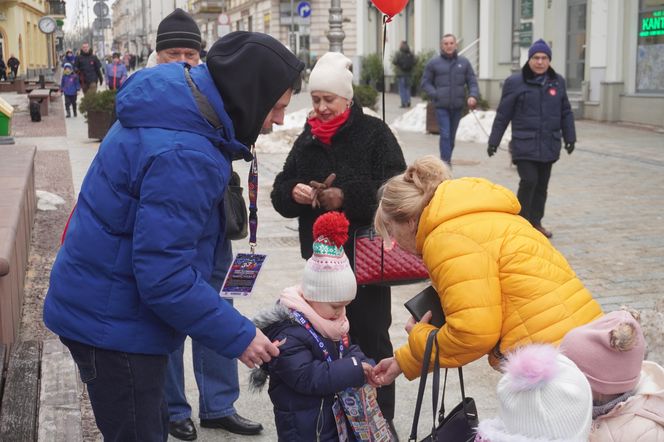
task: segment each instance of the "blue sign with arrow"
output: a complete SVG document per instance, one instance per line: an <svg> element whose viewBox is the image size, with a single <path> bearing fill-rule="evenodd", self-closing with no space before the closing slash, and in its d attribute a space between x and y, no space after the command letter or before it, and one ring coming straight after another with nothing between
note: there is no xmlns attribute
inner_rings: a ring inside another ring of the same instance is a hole
<svg viewBox="0 0 664 442"><path fill-rule="evenodd" d="M297 13L299 17L305 18L309 17L311 14L311 6L309 2L305 1L302 1L298 3L297 8Z"/></svg>

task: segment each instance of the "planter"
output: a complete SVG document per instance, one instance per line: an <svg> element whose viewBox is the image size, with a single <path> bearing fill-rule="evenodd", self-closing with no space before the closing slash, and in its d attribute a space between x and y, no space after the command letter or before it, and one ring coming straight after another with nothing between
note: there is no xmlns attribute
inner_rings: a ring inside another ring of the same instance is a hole
<svg viewBox="0 0 664 442"><path fill-rule="evenodd" d="M88 138L102 140L112 125L116 118L113 112L97 111L88 111L87 114L88 134Z"/></svg>
<svg viewBox="0 0 664 442"><path fill-rule="evenodd" d="M439 134L440 132L439 126L437 121L435 107L432 102L428 102L426 110L426 132L433 134Z"/></svg>

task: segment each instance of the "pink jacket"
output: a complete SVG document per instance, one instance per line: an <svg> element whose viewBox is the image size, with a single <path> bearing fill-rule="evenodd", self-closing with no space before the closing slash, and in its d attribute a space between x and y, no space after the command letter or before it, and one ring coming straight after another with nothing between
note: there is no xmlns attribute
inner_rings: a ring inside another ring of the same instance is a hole
<svg viewBox="0 0 664 442"><path fill-rule="evenodd" d="M644 361L641 373L641 378L636 389L636 393L624 402L618 404L608 413L594 420L589 442L623 441L636 442L664 442L664 369L656 363L649 361Z"/></svg>

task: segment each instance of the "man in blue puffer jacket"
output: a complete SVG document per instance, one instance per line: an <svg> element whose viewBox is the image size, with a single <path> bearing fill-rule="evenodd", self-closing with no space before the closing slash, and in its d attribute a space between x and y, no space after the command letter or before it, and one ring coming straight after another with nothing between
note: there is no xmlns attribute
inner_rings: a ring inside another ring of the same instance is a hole
<svg viewBox="0 0 664 442"><path fill-rule="evenodd" d="M561 148L561 135L565 142L565 148L569 155L574 149L576 139L574 118L566 91L565 79L550 67L551 50L544 40L540 39L529 48L528 61L522 68L522 72L511 75L504 83L502 94L488 143L488 155L493 156L510 121L512 125L511 155L520 177L517 196L521 206L520 215L527 219L534 227L548 238L552 238L552 233L541 225L544 212L549 180L553 163L559 159Z"/></svg>
<svg viewBox="0 0 664 442"><path fill-rule="evenodd" d="M457 54L457 40L453 34L445 34L440 43L441 53L429 61L425 67L421 82L421 86L436 107L436 115L440 133L439 147L441 159L451 165L452 152L454 148L456 132L462 115L464 104L467 104L470 109L475 109L479 95L478 83L473 69L468 59Z"/></svg>
<svg viewBox="0 0 664 442"><path fill-rule="evenodd" d="M168 416L163 396L167 355L182 344L186 334L228 358L238 358L249 367L267 362L280 352L256 327L219 296L208 283L213 267L214 249L224 229L223 194L230 176L230 158L251 155L246 147L254 143L262 127L283 123L284 111L304 65L278 41L265 34L235 31L214 43L208 55L208 63L190 69L182 63L169 63L131 75L116 97L117 120L105 138L87 174L62 247L54 264L44 308L44 322L68 347L87 386L97 425L106 440L139 441L165 441L168 436Z"/></svg>

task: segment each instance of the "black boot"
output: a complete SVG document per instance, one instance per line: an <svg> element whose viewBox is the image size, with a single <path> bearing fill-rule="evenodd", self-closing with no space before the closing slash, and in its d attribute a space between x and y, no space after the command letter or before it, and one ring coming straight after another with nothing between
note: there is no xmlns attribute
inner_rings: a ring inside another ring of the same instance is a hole
<svg viewBox="0 0 664 442"><path fill-rule="evenodd" d="M77 108L76 103L73 103L72 105L73 111L74 118L75 117L77 117Z"/></svg>
<svg viewBox="0 0 664 442"><path fill-rule="evenodd" d="M70 118L71 117L70 112L70 110L68 106L66 109L66 118Z"/></svg>

